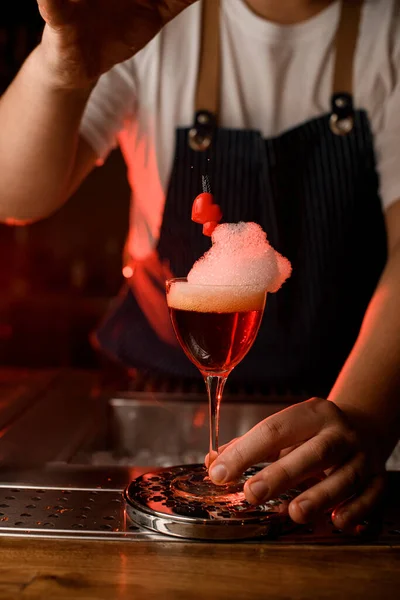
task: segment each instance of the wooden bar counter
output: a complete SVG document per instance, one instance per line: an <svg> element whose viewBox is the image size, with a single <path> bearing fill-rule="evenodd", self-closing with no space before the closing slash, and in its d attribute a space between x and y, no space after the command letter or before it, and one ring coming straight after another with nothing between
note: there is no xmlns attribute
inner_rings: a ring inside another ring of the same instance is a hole
<svg viewBox="0 0 400 600"><path fill-rule="evenodd" d="M146 539L111 541L25 536L16 537L3 531L0 541L0 600L29 599L59 600L178 599L242 600L264 598L282 600L332 599L389 600L400 598L400 472L389 476L389 507L381 511L382 526L380 532L369 537L337 535L330 525L327 530L329 536L317 538L296 532L271 540L242 543L199 543L165 539ZM35 478L10 471L11 463L7 468L5 456L12 457L19 469L28 466L34 468L45 460L45 450L61 457L63 445L54 429L58 419L72 444L85 414L89 422L93 422L93 407L98 400L98 393L93 394L93 380L91 374L73 373L29 373L0 371L0 478L4 485L30 484L37 486L65 486L67 471L56 461L49 481L49 469L37 470ZM103 487L122 489L126 475L115 470L115 478L92 469L88 471L77 469L75 485L94 488ZM43 429L28 426L34 419ZM91 398L89 406L84 406L84 398ZM73 397L79 402L71 408ZM47 443L41 443L45 436Z"/></svg>
<svg viewBox="0 0 400 600"><path fill-rule="evenodd" d="M357 598L364 600L386 600L398 598L400 582L400 548L366 546L358 547L320 547L265 544L260 545L244 544L226 545L177 542L147 542L129 543L28 540L8 539L0 542L0 598L101 600L128 599L142 600L161 599L233 599L266 598L288 600Z"/></svg>

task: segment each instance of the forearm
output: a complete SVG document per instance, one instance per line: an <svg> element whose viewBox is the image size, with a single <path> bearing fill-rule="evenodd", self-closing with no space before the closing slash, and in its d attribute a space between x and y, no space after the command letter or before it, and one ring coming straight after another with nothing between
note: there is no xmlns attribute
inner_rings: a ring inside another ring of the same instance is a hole
<svg viewBox="0 0 400 600"><path fill-rule="evenodd" d="M394 436L399 435L400 409L400 242L392 251L377 288L367 310L357 341L332 390L329 398L346 410L365 417L384 433L386 431Z"/></svg>
<svg viewBox="0 0 400 600"><path fill-rule="evenodd" d="M0 220L8 222L35 220L46 216L59 207L66 199L77 147L79 125L91 89L63 89L55 84L46 69L40 45L29 57L14 81L0 100Z"/></svg>

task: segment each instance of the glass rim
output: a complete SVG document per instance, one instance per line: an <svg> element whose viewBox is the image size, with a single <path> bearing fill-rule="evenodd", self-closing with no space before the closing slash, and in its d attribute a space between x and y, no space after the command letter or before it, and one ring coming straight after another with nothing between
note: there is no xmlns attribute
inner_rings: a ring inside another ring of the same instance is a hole
<svg viewBox="0 0 400 600"><path fill-rule="evenodd" d="M268 293L268 290L261 289L251 285L247 284L217 284L209 283L211 284L205 283L192 283L188 282L187 277L177 277L166 280L166 285L170 285L176 283L187 283L193 286L207 288L220 288L233 289L242 288L252 290L256 293Z"/></svg>

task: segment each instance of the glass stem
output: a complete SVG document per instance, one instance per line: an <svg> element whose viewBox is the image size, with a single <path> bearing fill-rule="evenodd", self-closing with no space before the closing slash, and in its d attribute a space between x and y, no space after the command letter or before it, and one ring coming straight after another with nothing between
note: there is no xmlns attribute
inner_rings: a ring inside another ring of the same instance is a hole
<svg viewBox="0 0 400 600"><path fill-rule="evenodd" d="M209 399L209 409L210 431L210 464L214 461L219 451L219 421L220 405L224 388L227 378L226 376L216 376L204 375L204 377Z"/></svg>

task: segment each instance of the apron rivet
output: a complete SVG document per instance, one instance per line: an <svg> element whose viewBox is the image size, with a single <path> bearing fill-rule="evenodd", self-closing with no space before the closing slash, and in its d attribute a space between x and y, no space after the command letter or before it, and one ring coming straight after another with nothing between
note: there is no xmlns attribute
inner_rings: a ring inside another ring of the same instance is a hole
<svg viewBox="0 0 400 600"><path fill-rule="evenodd" d="M214 133L217 126L217 120L215 115L205 110L201 110L196 113L195 120L193 127L190 129L188 139L190 148L195 151L200 152L206 151L211 145Z"/></svg>
<svg viewBox="0 0 400 600"><path fill-rule="evenodd" d="M330 123L329 121L331 131L336 135L343 136L347 135L353 130L354 124L354 118L351 116L340 120L336 114L332 114L330 118Z"/></svg>
<svg viewBox="0 0 400 600"><path fill-rule="evenodd" d="M336 99L335 103L338 108L343 108L347 106L348 104L347 100L345 98L341 97L340 97Z"/></svg>
<svg viewBox="0 0 400 600"><path fill-rule="evenodd" d="M354 111L352 94L347 93L338 93L333 95L331 104L332 108L332 112L329 123L331 131L336 135L343 136L347 135L353 130L354 124Z"/></svg>

